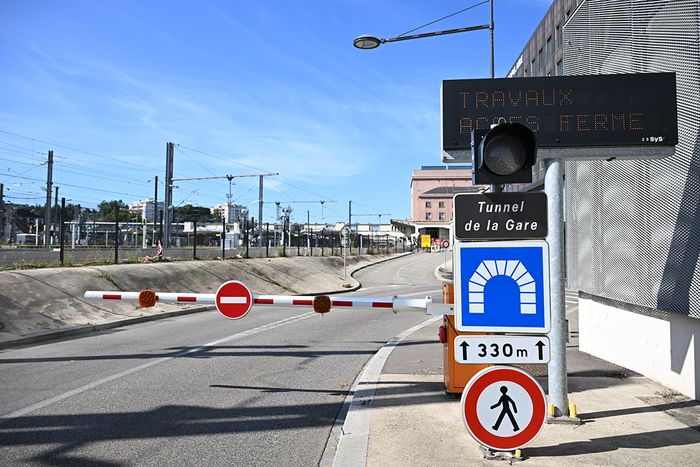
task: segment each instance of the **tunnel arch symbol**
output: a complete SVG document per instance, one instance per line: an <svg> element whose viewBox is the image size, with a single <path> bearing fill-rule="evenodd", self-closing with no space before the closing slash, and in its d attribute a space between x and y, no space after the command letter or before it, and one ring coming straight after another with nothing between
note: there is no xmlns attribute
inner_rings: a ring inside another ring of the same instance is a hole
<svg viewBox="0 0 700 467"><path fill-rule="evenodd" d="M469 280L468 289L469 300L468 301L468 313L473 314L484 314L484 289L487 282L492 278L496 276L503 275L511 278L517 283L520 293L520 313L525 315L536 314L536 287L535 280L527 270L520 260L484 260L479 265Z"/></svg>

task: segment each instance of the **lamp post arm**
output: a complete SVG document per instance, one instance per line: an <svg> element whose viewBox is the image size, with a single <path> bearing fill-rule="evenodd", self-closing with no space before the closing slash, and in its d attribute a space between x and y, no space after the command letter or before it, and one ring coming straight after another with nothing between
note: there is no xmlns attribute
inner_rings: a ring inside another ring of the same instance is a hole
<svg viewBox="0 0 700 467"><path fill-rule="evenodd" d="M445 35L485 29L490 29L491 25L487 24L486 25L482 25L460 28L424 33L412 35L399 36L394 38L380 39L381 43L396 42L400 41Z"/></svg>

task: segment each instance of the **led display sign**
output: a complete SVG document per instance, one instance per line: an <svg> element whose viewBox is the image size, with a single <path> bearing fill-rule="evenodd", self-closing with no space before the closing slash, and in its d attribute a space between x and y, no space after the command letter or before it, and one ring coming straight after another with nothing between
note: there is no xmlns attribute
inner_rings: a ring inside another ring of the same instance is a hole
<svg viewBox="0 0 700 467"><path fill-rule="evenodd" d="M442 146L445 151L470 149L471 145L471 132L475 129L489 129L491 124L501 121L522 123L536 133L538 147L631 146L672 146L678 143L676 89L675 73L652 73L648 74L627 74L461 80L445 80L442 84Z"/></svg>

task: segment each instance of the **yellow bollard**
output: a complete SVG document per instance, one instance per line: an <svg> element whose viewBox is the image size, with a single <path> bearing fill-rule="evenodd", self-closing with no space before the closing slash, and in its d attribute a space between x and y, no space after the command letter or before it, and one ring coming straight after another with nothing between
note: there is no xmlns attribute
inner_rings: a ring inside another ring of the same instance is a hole
<svg viewBox="0 0 700 467"><path fill-rule="evenodd" d="M522 458L522 451L520 449L516 449L514 455L514 457L519 459Z"/></svg>
<svg viewBox="0 0 700 467"><path fill-rule="evenodd" d="M548 416L550 417L554 417L555 415L555 408L554 404L550 403L548 405Z"/></svg>
<svg viewBox="0 0 700 467"><path fill-rule="evenodd" d="M575 404L571 403L570 405L569 403L569 416L572 418L577 418L577 409Z"/></svg>

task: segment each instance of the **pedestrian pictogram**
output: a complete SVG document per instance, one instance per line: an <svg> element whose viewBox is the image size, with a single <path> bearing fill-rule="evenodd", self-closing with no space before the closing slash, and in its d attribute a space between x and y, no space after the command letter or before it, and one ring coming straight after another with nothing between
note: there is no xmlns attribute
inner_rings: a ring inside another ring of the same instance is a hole
<svg viewBox="0 0 700 467"><path fill-rule="evenodd" d="M495 424L492 428L498 430L505 415L507 415L510 421L514 431L520 431L518 425L513 415L513 412L517 413L517 407L515 403L507 394L508 389L505 385L500 388L502 395L499 399L498 402L489 408L494 409L502 405L501 411ZM512 407L512 413L511 410L511 405Z"/></svg>
<svg viewBox="0 0 700 467"><path fill-rule="evenodd" d="M238 281L228 281L220 286L216 294L215 302L218 311L228 318L233 319L239 319L246 315L253 305L253 295L246 285Z"/></svg>
<svg viewBox="0 0 700 467"><path fill-rule="evenodd" d="M549 267L548 246L546 242L541 240L526 241L494 242L460 242L455 244L455 304L456 328L460 331L479 331L535 333L547 333L550 328L549 305Z"/></svg>
<svg viewBox="0 0 700 467"><path fill-rule="evenodd" d="M542 389L535 379L518 367L494 366L480 371L470 380L463 392L461 402L463 420L469 433L478 443L497 451L509 451L521 448L531 442L539 433L545 424L547 403Z"/></svg>

